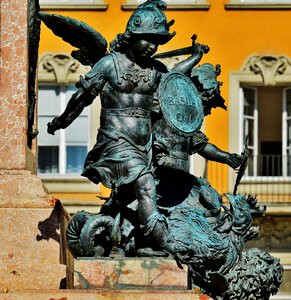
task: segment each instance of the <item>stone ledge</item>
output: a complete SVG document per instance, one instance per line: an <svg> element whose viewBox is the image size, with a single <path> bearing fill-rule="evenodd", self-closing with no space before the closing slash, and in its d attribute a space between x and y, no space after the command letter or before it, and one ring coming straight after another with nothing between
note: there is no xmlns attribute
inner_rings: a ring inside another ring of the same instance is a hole
<svg viewBox="0 0 291 300"><path fill-rule="evenodd" d="M93 5L85 4L84 5L80 4L69 5L63 4L41 4L41 11L48 10L95 10L104 11L108 9L108 4L91 4Z"/></svg>
<svg viewBox="0 0 291 300"><path fill-rule="evenodd" d="M209 300L213 299L206 295L198 295L191 291L177 291L173 290L161 291L153 291L131 290L89 290L43 290L41 291L22 291L10 293L0 293L1 300L62 300L97 300L147 300L145 299L156 300L164 299L171 300Z"/></svg>

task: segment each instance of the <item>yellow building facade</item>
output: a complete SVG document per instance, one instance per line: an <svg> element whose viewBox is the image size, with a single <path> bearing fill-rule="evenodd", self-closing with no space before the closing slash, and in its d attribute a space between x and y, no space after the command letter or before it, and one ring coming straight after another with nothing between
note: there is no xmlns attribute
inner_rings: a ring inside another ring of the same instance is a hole
<svg viewBox="0 0 291 300"><path fill-rule="evenodd" d="M204 129L211 142L222 149L240 153L243 149L243 110L240 97L242 87L254 87L253 94L258 93L257 88L261 87L262 93L268 93L264 87L270 87L269 99L273 98L275 94L282 93L283 99L283 89L288 88L290 81L290 63L291 51L288 39L288 35L291 25L289 21L291 14L291 1L285 1L265 1L258 0L226 1L214 0L206 2L182 1L168 1L167 17L176 21L172 27L178 34L167 44L160 47L159 52L175 49L185 46L191 45L191 37L194 33L198 35L197 42L207 44L210 48L210 52L202 58L201 63L208 62L214 65L218 64L222 65L222 72L218 79L223 82L222 93L229 111L218 109L214 110L213 114L205 119ZM41 1L43 9L51 13L57 13L84 21L102 34L109 42L114 39L116 34L124 31L128 19L137 1L89 1L55 1L59 4L46 4L46 1ZM249 145L256 143L256 155L260 155L260 144L275 141L264 148L275 146L282 148L283 138L282 120L276 120L282 116L282 99L276 97L276 105L272 106L257 118L257 127L253 123L250 130L257 130L256 135L264 132L267 137L255 138L249 137ZM42 25L40 49L40 58L47 52L54 54L61 53L69 54L72 48ZM226 168L220 168L212 167L213 171L208 170L212 183L223 192L231 191L235 176ZM68 82L73 83L85 69L81 69L69 78L64 78L64 83ZM289 155L289 141L285 141L286 145L284 151L280 149L282 155ZM272 130L272 126L276 126L276 132L269 138L267 130ZM273 165L277 168L283 168L282 164L287 164L283 161ZM95 113L90 118L98 119L98 104ZM272 120L266 121L269 117L268 112L276 114ZM265 105L264 100L260 100L261 112ZM92 128L90 139L94 140L95 132ZM40 82L54 80L40 78ZM203 174L197 163L197 172ZM285 122L286 132L289 123ZM98 120L93 126L98 127ZM84 3L79 6L75 3ZM259 162L255 168L259 168ZM271 128L267 128L268 123Z"/></svg>
<svg viewBox="0 0 291 300"><path fill-rule="evenodd" d="M260 202L270 205L263 231L272 231L271 238L262 238L255 245L261 246L275 252L279 252L287 269L291 262L290 256L291 248L291 223L290 219L291 187L291 49L290 33L291 29L291 0L179 0L174 1L168 0L168 9L166 13L168 20L175 19L175 24L170 28L178 34L168 43L159 47L158 53L192 45L191 36L195 33L198 37L197 42L208 45L211 51L203 57L201 63L221 64L222 72L218 79L223 82L221 89L222 95L226 101L227 111L217 108L210 116L206 117L203 128L211 143L226 151L239 153L243 151L245 138L248 137L250 159L246 175L242 180L239 192L257 194ZM40 0L42 11L64 15L83 21L101 33L109 43L119 33L124 32L129 16L140 1L128 0L86 0L58 1ZM40 92L45 91L44 97L50 97L46 87L59 84L62 88L56 94L70 93L72 84L78 80L79 76L89 70L73 61L69 55L72 47L53 34L46 26L42 23L39 56L39 80ZM52 174L50 170L39 174L52 194L57 198L61 199L71 213L79 209L97 211L103 200L96 196L107 197L110 191L102 187L97 187L76 174L70 174L65 171ZM210 182L220 192L232 192L236 177L236 173L226 166L220 166L215 163L206 163L196 156L191 162L191 170L196 175L206 175ZM87 131L87 141L83 141L88 150L93 147L99 122L100 105L97 100L83 117L88 122ZM40 125L55 114L46 114L45 107L39 104ZM39 146L49 146L51 142L46 143L44 128L40 126ZM291 290L290 284L285 288Z"/></svg>

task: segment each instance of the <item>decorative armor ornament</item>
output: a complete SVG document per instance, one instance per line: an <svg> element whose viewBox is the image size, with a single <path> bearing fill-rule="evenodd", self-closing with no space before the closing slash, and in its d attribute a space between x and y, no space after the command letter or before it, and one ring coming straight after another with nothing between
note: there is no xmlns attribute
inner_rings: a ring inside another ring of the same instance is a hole
<svg viewBox="0 0 291 300"><path fill-rule="evenodd" d="M175 36L176 32L170 33L169 30L170 26L174 24L174 20L169 21L168 23L165 15L162 10L162 9L166 8L166 3L162 1L146 1L144 4L140 5L136 11L132 14L127 24L125 34L132 35L150 35L151 37L155 36L158 38L159 44L165 44Z"/></svg>
<svg viewBox="0 0 291 300"><path fill-rule="evenodd" d="M201 98L196 88L190 79L181 73L175 72L171 72L164 76L160 84L158 91L158 97L160 100L160 106L166 122L172 129L178 130L180 134L187 136L191 135L202 126L204 116Z"/></svg>

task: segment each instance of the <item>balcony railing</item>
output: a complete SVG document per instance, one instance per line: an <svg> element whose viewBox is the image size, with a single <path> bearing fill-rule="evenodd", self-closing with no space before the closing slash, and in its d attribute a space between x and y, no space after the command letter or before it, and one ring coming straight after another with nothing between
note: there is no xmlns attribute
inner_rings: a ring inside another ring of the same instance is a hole
<svg viewBox="0 0 291 300"><path fill-rule="evenodd" d="M249 157L248 166L239 186L238 193L243 193L257 195L260 199L260 201L270 203L291 203L291 156L273 155L262 155L256 156ZM234 185L236 175L234 171L230 168L228 166L213 162L207 162L206 177L213 187L217 189L221 193L228 192L232 192L231 184L229 184L230 178L235 178L231 181Z"/></svg>
<svg viewBox="0 0 291 300"><path fill-rule="evenodd" d="M253 156L249 157L248 164L248 168L246 171L246 176L250 176L277 177L291 177L291 156L273 155L261 155L259 156Z"/></svg>

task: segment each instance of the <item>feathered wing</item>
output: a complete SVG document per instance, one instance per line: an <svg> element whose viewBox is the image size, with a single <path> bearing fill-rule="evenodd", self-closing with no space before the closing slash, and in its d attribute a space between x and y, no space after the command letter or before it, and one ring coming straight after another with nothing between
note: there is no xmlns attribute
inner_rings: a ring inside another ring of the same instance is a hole
<svg viewBox="0 0 291 300"><path fill-rule="evenodd" d="M40 18L45 24L54 34L60 37L74 47L80 49L72 51L71 55L80 62L84 65L88 65L93 66L97 61L103 57L108 54L107 49L107 42L105 38L98 32L94 29L85 23L72 18L59 15L55 14L51 14L40 12L39 15Z"/></svg>

